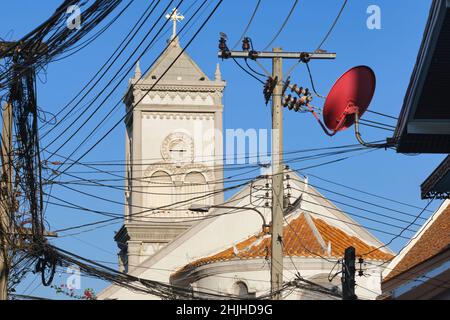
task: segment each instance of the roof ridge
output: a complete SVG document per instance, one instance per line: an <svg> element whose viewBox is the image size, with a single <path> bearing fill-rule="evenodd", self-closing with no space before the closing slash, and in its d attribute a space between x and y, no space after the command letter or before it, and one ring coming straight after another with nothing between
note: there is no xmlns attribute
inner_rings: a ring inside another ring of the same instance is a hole
<svg viewBox="0 0 450 320"><path fill-rule="evenodd" d="M309 213L303 212L303 213L305 216L307 222L318 242L322 248L324 252L327 252L328 250L328 246L325 242L320 232L315 224L314 220Z"/></svg>

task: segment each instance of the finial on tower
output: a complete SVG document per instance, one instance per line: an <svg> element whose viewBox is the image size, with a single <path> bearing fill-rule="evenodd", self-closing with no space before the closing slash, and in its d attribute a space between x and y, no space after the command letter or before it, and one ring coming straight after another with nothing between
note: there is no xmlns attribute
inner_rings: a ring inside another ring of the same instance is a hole
<svg viewBox="0 0 450 320"><path fill-rule="evenodd" d="M215 76L215 80L217 81L221 81L222 79L220 67L220 65L218 62L216 66Z"/></svg>
<svg viewBox="0 0 450 320"><path fill-rule="evenodd" d="M142 74L140 66L140 61L138 60L136 64L135 73L135 79L140 79L142 75Z"/></svg>
<svg viewBox="0 0 450 320"><path fill-rule="evenodd" d="M185 17L176 9L178 8L174 8L171 13L166 15L166 19L168 19L172 20L173 24L173 33L171 39L172 40L176 38L177 36L177 22L180 21L184 20Z"/></svg>

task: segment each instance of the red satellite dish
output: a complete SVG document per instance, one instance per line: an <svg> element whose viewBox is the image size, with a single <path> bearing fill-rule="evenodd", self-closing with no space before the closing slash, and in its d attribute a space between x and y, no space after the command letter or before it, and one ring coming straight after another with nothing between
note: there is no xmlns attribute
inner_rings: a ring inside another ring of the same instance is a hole
<svg viewBox="0 0 450 320"><path fill-rule="evenodd" d="M335 83L327 97L323 110L324 123L328 129L334 132L345 130L354 124L355 119L354 115L357 111L360 118L368 107L373 97L376 85L376 78L372 69L366 66L358 66L349 70L340 77Z"/></svg>

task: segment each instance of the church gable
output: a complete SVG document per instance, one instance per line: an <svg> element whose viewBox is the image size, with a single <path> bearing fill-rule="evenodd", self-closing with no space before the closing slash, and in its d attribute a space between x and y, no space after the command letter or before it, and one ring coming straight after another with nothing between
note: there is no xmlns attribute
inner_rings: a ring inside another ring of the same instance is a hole
<svg viewBox="0 0 450 320"><path fill-rule="evenodd" d="M176 38L168 47L157 61L151 70L145 75L144 80L146 82L153 82L162 76L161 83L181 84L202 81L210 81L206 75L185 51L183 51ZM164 76L163 75L173 62L176 61ZM177 58L181 53L181 57Z"/></svg>

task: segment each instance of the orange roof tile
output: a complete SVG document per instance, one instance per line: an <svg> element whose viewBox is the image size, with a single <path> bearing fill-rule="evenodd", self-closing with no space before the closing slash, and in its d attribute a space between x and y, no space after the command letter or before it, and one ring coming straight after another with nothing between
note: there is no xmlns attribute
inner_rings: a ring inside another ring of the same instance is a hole
<svg viewBox="0 0 450 320"><path fill-rule="evenodd" d="M324 255L324 250L308 222L304 214L300 215L283 228L284 252L284 256L309 257ZM356 250L356 254L363 254L367 252L374 251L365 257L372 260L380 260L384 261L393 258L393 255L380 250L374 250L376 248L367 244L357 237L351 236L338 228L331 226L323 220L311 218L325 243L331 242L331 257L342 257L346 248L352 245ZM200 266L215 262L244 259L261 258L270 257L270 236L265 235L261 232L259 235L250 237L234 246L209 257L202 258L191 263L176 272L176 274L184 272Z"/></svg>
<svg viewBox="0 0 450 320"><path fill-rule="evenodd" d="M406 253L403 257L388 274L384 280L384 282L414 267L438 254L450 246L450 205L448 205L434 221L432 221L428 228L421 231L422 233L416 242Z"/></svg>

